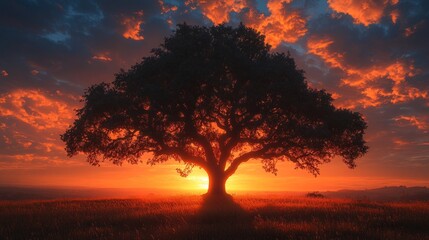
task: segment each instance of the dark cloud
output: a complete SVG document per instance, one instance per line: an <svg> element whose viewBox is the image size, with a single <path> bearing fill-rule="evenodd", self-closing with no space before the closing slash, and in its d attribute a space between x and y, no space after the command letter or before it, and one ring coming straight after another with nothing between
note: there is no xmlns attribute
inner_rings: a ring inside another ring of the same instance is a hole
<svg viewBox="0 0 429 240"><path fill-rule="evenodd" d="M157 3L146 1L129 1L126 5L115 1L66 1L62 2L52 1L34 1L28 2L22 1L10 2L2 2L1 10L6 14L0 14L2 19L0 29L2 36L0 40L0 67L8 73L7 78L0 79L5 82L0 87L0 91L6 92L16 88L43 89L53 92L58 90L75 94L82 94L83 89L94 83L113 80L113 74L121 68L127 68L149 53L150 49L157 46L163 38L170 30L166 22L158 17L160 8ZM122 21L139 11L143 12L141 18L142 24L137 26L145 39L141 41L127 39L122 36L125 30ZM112 61L94 61L95 56L108 56ZM40 72L35 76L34 71Z"/></svg>
<svg viewBox="0 0 429 240"><path fill-rule="evenodd" d="M66 11L62 5L63 1L51 1L47 0L41 1L19 0L15 1L0 1L0 27L12 29L19 31L27 31L37 33L46 30L50 30L53 28L53 24L63 17Z"/></svg>

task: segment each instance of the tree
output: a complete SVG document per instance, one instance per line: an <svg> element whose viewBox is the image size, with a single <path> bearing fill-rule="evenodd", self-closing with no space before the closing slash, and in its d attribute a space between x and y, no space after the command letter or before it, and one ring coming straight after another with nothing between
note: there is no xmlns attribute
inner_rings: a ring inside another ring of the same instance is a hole
<svg viewBox="0 0 429 240"><path fill-rule="evenodd" d="M312 89L307 84L302 70L298 70L293 59L287 54L270 52L270 46L264 43L264 36L252 29L241 25L236 28L221 25L210 27L191 26L183 24L147 57L127 71L121 70L112 83L102 83L91 86L83 95L84 106L77 111L77 119L61 137L66 144L66 151L70 157L82 151L91 165L98 165L100 161L108 160L119 165L126 161L134 164L141 161L143 154L152 154L147 162L152 165L172 159L185 164L183 169L176 169L183 176L187 176L195 165L204 169L209 177L208 194L225 194L225 183L241 164L259 158L265 171L277 174L276 162L287 160L295 163L297 168L306 169L315 175L319 174L319 165L328 162L335 156L340 156L349 167L354 168L356 159L366 153L368 148L363 138L367 125L360 114L346 109L338 109L333 106L331 95L323 90Z"/></svg>

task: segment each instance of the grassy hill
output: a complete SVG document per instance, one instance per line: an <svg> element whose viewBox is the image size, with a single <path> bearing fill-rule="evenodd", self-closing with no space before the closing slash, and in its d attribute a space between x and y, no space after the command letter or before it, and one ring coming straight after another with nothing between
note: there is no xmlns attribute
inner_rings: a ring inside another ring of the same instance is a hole
<svg viewBox="0 0 429 240"><path fill-rule="evenodd" d="M425 187L418 187L392 186L382 188L359 190L342 190L336 191L324 192L323 195L330 198L343 198L360 200L391 201L429 201L429 188Z"/></svg>
<svg viewBox="0 0 429 240"><path fill-rule="evenodd" d="M244 196L236 196L234 200L210 201L204 200L199 196L194 196L132 199L68 200L38 200L0 201L0 239L429 239L429 202L373 202L364 200L316 199L301 197L272 196L272 197Z"/></svg>

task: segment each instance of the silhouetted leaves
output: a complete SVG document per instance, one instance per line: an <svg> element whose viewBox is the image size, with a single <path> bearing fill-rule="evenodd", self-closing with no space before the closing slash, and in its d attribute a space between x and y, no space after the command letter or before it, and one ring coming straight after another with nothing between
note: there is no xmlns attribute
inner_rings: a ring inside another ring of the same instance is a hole
<svg viewBox="0 0 429 240"><path fill-rule="evenodd" d="M298 70L293 59L288 55L281 53L271 53L268 45L264 43L264 36L242 25L236 28L221 25L208 28L183 24L147 57L127 71L120 70L112 84L100 83L89 88L84 96L85 106L78 111L78 118L62 137L70 157L80 152L87 154L90 163L98 164L100 160L109 160L117 164L127 161L137 163L144 153L151 153L150 164L166 161L170 158L185 162L189 166L198 165L207 171L211 179L209 188L214 191L224 192L224 183L237 169L240 164L252 159L261 159L266 172L277 173L276 162L286 160L294 162L297 168L307 169L314 174L319 174L318 166L337 155L342 157L348 166L355 167L354 160L368 151L363 137L366 124L360 114L346 109L337 109L333 106L331 95L323 90L311 89L307 84L302 70ZM177 171L184 176L190 173L191 167Z"/></svg>

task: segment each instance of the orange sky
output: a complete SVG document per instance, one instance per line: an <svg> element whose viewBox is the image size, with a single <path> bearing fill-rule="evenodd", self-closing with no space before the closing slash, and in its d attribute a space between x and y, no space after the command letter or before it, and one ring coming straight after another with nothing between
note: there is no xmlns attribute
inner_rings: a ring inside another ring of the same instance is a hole
<svg viewBox="0 0 429 240"><path fill-rule="evenodd" d="M244 164L227 182L228 191L304 191L372 188L392 185L429 186L429 86L427 82L429 74L428 23L424 17L428 6L425 2L405 3L400 0L352 0L348 1L326 0L311 1L291 0L270 0L262 1L230 0L218 1L188 0L181 4L174 1L137 1L124 5L93 0L80 2L66 6L44 3L31 3L27 6L0 2L0 9L7 9L9 13L0 14L0 31L6 33L0 42L0 90L0 185L35 185L158 188L164 190L182 190L200 193L205 191L207 180L205 173L197 169L187 178L181 178L176 172L175 162L151 167L144 164L136 166L125 165L120 167L105 162L101 167L91 167L82 156L68 158L59 137L74 120L74 109L81 107L79 100L85 89L93 83L113 81L113 74L121 68L127 69L160 43L174 28L175 24L185 21L191 24L209 25L224 23L235 25L241 22L263 33L274 51L290 52L300 68L305 69L308 82L313 87L326 89L334 96L336 106L350 108L363 114L369 126L366 138L370 147L369 153L357 161L357 168L351 171L338 158L321 167L321 175L316 178L304 170L295 170L292 164L285 162L279 164L278 176L265 173L257 160ZM22 7L30 7L35 10L28 17L16 14Z"/></svg>

